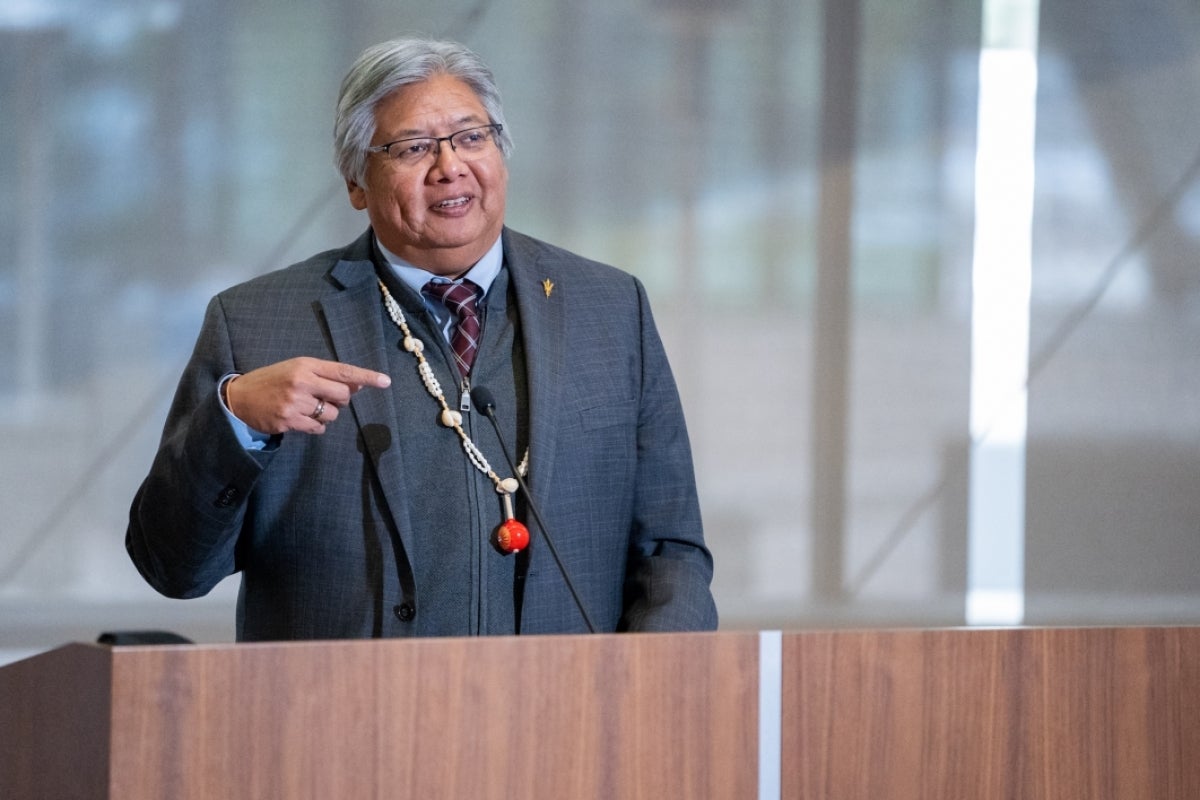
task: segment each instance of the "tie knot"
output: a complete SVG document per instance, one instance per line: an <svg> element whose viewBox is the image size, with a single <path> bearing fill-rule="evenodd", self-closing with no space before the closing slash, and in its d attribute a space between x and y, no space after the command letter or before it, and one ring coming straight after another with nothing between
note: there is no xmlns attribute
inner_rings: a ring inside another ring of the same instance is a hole
<svg viewBox="0 0 1200 800"><path fill-rule="evenodd" d="M457 323L450 337L450 344L460 373L465 376L469 373L477 350L481 331L481 324L476 311L477 294L480 288L475 284L465 280L460 284L441 282L429 282L422 289L425 294L438 300L456 317Z"/></svg>
<svg viewBox="0 0 1200 800"><path fill-rule="evenodd" d="M441 302L459 319L476 316L476 307L478 288L474 283L465 280L460 283L435 282L430 280L423 288L423 293Z"/></svg>

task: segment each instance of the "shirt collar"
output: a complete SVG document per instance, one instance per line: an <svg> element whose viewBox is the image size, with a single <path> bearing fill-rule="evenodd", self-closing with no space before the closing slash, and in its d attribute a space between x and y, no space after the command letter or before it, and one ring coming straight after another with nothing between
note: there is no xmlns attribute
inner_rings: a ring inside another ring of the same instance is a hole
<svg viewBox="0 0 1200 800"><path fill-rule="evenodd" d="M502 237L497 239L488 251L463 275L458 280L452 281L410 264L385 248L376 237L376 244L392 272L397 278L419 295L425 284L432 280L459 283L466 278L480 287L485 297L503 264Z"/></svg>

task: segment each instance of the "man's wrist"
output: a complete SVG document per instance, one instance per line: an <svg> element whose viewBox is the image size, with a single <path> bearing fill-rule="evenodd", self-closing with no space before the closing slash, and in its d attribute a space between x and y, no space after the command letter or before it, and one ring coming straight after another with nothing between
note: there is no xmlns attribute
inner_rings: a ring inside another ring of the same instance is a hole
<svg viewBox="0 0 1200 800"><path fill-rule="evenodd" d="M241 377L241 373L231 373L222 377L218 384L218 394L219 402L227 419L239 441L246 450L263 450L270 451L277 447L281 438L254 429L236 415L229 404L228 395L228 387L236 378Z"/></svg>
<svg viewBox="0 0 1200 800"><path fill-rule="evenodd" d="M219 395L220 401L224 409L229 413L237 416L233 410L229 399L228 388L232 382L242 375L239 373L232 373L223 377L219 383Z"/></svg>

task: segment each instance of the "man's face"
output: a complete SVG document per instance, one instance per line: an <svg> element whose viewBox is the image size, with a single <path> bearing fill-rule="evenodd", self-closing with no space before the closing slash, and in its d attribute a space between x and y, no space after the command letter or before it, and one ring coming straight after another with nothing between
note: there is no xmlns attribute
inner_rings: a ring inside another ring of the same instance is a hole
<svg viewBox="0 0 1200 800"><path fill-rule="evenodd" d="M436 154L415 165L404 165L381 152L367 155L366 187L347 182L352 206L366 212L382 246L414 265L440 275L457 277L474 265L499 237L504 221L508 169L497 144L489 144L486 152L472 160L463 160L445 140ZM405 86L382 101L375 111L376 131L371 143L373 147L409 137L440 137L491 122L480 100L468 85L452 76L438 75L422 82Z"/></svg>

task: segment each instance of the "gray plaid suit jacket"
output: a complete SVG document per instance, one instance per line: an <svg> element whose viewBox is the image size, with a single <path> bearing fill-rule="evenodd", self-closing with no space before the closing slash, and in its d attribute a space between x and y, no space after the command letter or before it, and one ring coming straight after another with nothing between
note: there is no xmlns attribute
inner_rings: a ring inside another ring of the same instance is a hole
<svg viewBox="0 0 1200 800"><path fill-rule="evenodd" d="M382 316L370 229L352 244L226 290L211 300L199 339L179 385L153 466L133 501L125 545L140 572L155 589L170 597L200 597L233 572L243 573L238 612L238 639L340 638L437 634L412 623L422 612L422 587L415 583L412 559L421 557L422 543L414 540L416 504L408 493L395 393L364 389L322 437L287 433L276 450L246 452L225 420L215 389L220 378L300 355L330 358L387 373L398 335ZM703 539L690 450L676 387L641 284L634 277L507 229L503 232L505 261L518 309L528 386L529 444L533 458L528 482L590 616L600 631L703 630L716 628L717 614L709 588L713 564ZM578 633L586 628L533 524L518 627L521 633ZM417 386L415 374L392 378Z"/></svg>

